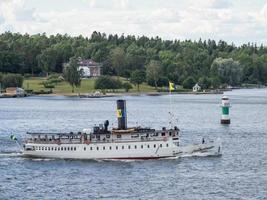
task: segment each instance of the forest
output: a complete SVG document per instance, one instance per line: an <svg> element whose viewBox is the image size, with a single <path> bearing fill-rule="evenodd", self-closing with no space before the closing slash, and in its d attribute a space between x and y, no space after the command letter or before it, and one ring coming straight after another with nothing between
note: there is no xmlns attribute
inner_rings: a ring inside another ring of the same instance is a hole
<svg viewBox="0 0 267 200"><path fill-rule="evenodd" d="M117 76L128 78L139 74L143 74L147 83L152 86L166 86L170 80L178 85L182 85L189 88L197 82L205 88L216 88L222 85L240 86L242 83L267 85L267 48L262 45L258 46L251 43L236 46L221 40L217 42L213 40L204 40L200 39L197 41L186 40L182 41L178 39L174 40L164 40L158 37L134 36L130 35L108 35L104 33L97 32L93 32L90 37L79 36L75 37L67 35L58 34L49 36L44 33L33 35L5 32L0 35L0 73L5 74L9 73L20 74L24 76L40 76L49 73L63 73L63 63L67 63L73 57L90 58L97 62L102 63L102 72L104 75Z"/></svg>

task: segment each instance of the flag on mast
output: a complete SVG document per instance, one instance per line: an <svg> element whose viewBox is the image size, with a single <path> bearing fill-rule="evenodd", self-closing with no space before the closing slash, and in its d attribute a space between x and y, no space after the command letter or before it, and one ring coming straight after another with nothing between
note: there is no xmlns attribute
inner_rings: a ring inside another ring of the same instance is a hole
<svg viewBox="0 0 267 200"><path fill-rule="evenodd" d="M169 91L173 91L175 89L174 84L173 82L169 82Z"/></svg>

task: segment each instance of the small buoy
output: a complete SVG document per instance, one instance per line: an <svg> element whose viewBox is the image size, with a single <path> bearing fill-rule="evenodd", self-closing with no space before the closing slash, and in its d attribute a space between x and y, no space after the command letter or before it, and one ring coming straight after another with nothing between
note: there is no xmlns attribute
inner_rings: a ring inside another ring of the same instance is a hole
<svg viewBox="0 0 267 200"><path fill-rule="evenodd" d="M221 120L221 124L230 124L229 110L230 106L229 98L227 96L223 96L222 98L221 105L222 111Z"/></svg>

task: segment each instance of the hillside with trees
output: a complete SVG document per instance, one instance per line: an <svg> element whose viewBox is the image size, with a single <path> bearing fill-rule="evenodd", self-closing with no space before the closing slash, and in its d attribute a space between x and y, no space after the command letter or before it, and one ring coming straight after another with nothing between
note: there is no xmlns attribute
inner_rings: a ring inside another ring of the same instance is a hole
<svg viewBox="0 0 267 200"><path fill-rule="evenodd" d="M45 34L32 35L6 32L0 35L0 72L4 74L11 73L31 76L35 76L53 73L63 73L63 63L69 62L71 57L81 57L86 59L90 58L103 64L103 75L120 76L130 79L133 84L139 85L143 81L156 88L168 85L168 80L188 88L197 81L204 88L216 88L220 85L228 85L237 86L243 83L256 84L267 84L267 48L262 45L258 46L249 43L238 46L221 41L217 42L213 40L201 40L195 41L187 40L183 41L177 40L163 40L159 37L149 38L145 36L140 37L119 35L106 35L105 33L93 32L90 38L81 36L75 37L60 34L48 36ZM79 81L71 80L72 85L79 85ZM98 83L100 88L102 83ZM69 73L65 72L65 76ZM142 77L138 77L139 73Z"/></svg>

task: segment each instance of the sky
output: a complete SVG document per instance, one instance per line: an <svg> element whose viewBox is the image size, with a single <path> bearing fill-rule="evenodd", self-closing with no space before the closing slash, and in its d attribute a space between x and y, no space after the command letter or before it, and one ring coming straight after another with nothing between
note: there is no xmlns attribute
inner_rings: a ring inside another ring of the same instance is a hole
<svg viewBox="0 0 267 200"><path fill-rule="evenodd" d="M49 35L58 33L62 34L90 36L93 31L104 32L107 34L118 34L154 37L158 36L164 39L172 40L177 39L183 40L187 39L196 40L213 39L217 41L222 40L239 45L247 42L267 45L267 0L162 0L0 0L0 34L7 31L33 34L46 32Z"/></svg>

